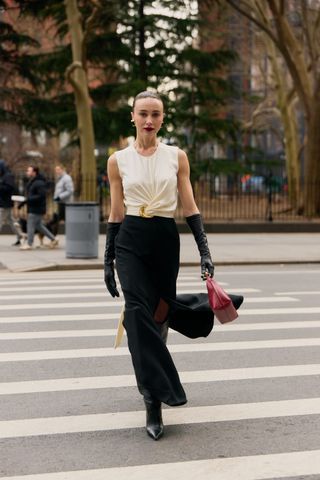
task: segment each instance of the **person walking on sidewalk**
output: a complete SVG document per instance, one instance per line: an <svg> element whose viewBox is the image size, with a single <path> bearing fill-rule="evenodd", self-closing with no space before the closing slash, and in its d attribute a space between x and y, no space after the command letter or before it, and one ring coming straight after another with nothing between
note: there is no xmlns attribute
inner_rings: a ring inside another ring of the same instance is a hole
<svg viewBox="0 0 320 480"><path fill-rule="evenodd" d="M167 145L159 141L157 135L164 119L164 106L160 96L150 91L144 91L136 96L133 105L132 118L136 131L135 144L112 154L108 160L108 175L110 183L111 209L107 224L107 231L104 266L105 270L105 283L110 294L114 297L119 295L116 284L114 270L114 260L116 260L117 271L125 301L124 317L123 324L127 333L127 337L138 388L144 399L146 410L146 429L149 436L157 441L163 434L163 424L161 410L161 402L171 406L178 406L186 403L187 399L177 371L166 345L168 326L168 302L176 297L176 284L179 268L179 236L174 217L177 204L177 194L179 194L184 214L197 243L201 258L201 272L203 280L208 275L213 277L214 267L200 213L195 202L189 176L190 169L186 153L177 147Z"/></svg>
<svg viewBox="0 0 320 480"><path fill-rule="evenodd" d="M22 236L19 230L15 225L15 221L12 214L13 202L11 197L16 192L14 177L7 166L4 160L0 159L0 232L3 225L8 224L13 232L16 236L16 242L12 245L15 246L20 245Z"/></svg>
<svg viewBox="0 0 320 480"><path fill-rule="evenodd" d="M21 250L31 250L33 246L34 235L36 230L51 240L49 247L53 248L58 245L58 241L54 235L46 228L42 221L42 217L46 212L46 182L44 177L39 172L39 168L35 166L29 166L27 170L27 175L29 179L26 189L26 201L21 203L18 208L22 208L23 204L27 204L27 243L20 247Z"/></svg>
<svg viewBox="0 0 320 480"><path fill-rule="evenodd" d="M58 215L59 221L65 220L65 213L66 203L73 201L74 187L73 181L70 175L66 173L64 166L60 165L55 166L55 171L57 178L54 193L54 201L58 203Z"/></svg>

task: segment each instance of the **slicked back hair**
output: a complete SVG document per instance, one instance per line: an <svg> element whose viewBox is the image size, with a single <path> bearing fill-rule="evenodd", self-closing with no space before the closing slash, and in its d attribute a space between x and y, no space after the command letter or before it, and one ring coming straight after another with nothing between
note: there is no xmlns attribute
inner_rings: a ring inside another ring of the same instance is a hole
<svg viewBox="0 0 320 480"><path fill-rule="evenodd" d="M158 93L152 91L146 90L147 91L143 91L136 95L133 102L133 111L137 100L142 99L149 98L153 98L159 100L163 105L163 101Z"/></svg>

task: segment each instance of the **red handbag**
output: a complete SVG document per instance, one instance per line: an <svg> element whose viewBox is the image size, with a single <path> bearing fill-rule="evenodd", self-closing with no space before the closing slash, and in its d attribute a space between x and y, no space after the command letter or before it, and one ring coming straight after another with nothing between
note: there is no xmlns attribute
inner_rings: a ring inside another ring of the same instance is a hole
<svg viewBox="0 0 320 480"><path fill-rule="evenodd" d="M216 281L214 278L207 277L206 282L206 287L207 285L209 303L213 311L215 316L221 323L225 323L230 322L234 320L238 317L238 313L233 304L232 301L228 295Z"/></svg>

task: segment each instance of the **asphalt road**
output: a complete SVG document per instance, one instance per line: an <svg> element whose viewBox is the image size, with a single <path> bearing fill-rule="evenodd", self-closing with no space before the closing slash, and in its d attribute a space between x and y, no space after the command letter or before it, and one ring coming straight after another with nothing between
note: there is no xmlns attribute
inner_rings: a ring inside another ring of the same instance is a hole
<svg viewBox="0 0 320 480"><path fill-rule="evenodd" d="M192 341L171 331L168 343L186 390L189 404L178 408L164 407L165 436L158 442L152 441L145 433L143 403L136 388L125 337L121 348L113 349L114 335L122 300L115 300L105 294L101 270L24 273L0 272L0 479L23 480L96 480L104 479L169 480L197 478L201 480L320 479L320 266L307 265L217 267L216 277L229 292L243 292L245 299L238 319L230 325L216 325L209 338ZM205 291L197 268L181 268L178 286L180 292Z"/></svg>

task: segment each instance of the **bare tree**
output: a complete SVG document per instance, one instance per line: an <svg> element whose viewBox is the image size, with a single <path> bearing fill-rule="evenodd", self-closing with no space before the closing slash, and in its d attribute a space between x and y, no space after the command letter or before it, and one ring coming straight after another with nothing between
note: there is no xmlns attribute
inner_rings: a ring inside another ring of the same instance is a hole
<svg viewBox="0 0 320 480"><path fill-rule="evenodd" d="M256 32L259 48L257 49L256 56L261 57L261 48L263 49L268 60L268 65L264 62L265 57L263 55L263 65L259 65L260 75L263 80L265 87L266 97L259 104L252 116L252 127L257 128L257 124L260 130L267 129L272 130L274 134L282 144L285 151L286 169L288 185L288 190L291 206L295 211L299 211L302 200L300 197L300 155L302 148L299 136L297 117L297 95L291 81L286 67L281 56L278 52L274 44L266 33L260 30ZM282 129L272 127L272 125L279 123L279 119L282 126ZM258 57L254 62L259 64Z"/></svg>
<svg viewBox="0 0 320 480"><path fill-rule="evenodd" d="M290 3L283 0L226 0L229 5L253 22L260 29L264 32L281 55L287 67L292 80L292 84L304 113L305 123L304 177L304 213L309 216L320 215L320 137L319 133L320 117L320 9L319 2L304 0L296 0Z"/></svg>

